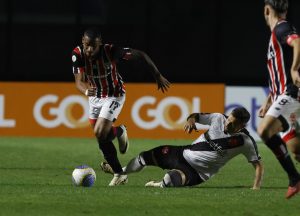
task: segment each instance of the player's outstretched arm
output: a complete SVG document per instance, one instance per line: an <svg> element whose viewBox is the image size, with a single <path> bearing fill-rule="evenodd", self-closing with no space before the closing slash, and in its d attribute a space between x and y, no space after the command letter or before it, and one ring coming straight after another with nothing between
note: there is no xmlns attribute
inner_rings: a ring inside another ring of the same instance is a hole
<svg viewBox="0 0 300 216"><path fill-rule="evenodd" d="M259 190L261 185L264 171L263 165L261 161L255 161L257 162L252 162L253 165L255 169L255 177L253 187L251 189L255 190Z"/></svg>
<svg viewBox="0 0 300 216"><path fill-rule="evenodd" d="M133 49L132 52L133 57L137 58L141 58L145 60L146 63L149 67L156 81L158 88L158 90L161 90L164 94L165 90L166 92L170 86L170 82L161 74L156 66L149 56L144 52L142 51Z"/></svg>

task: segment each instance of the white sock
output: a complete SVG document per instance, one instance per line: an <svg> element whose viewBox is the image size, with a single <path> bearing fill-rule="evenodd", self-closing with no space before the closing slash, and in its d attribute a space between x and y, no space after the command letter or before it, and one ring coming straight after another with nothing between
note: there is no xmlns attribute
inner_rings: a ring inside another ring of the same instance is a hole
<svg viewBox="0 0 300 216"><path fill-rule="evenodd" d="M142 170L145 166L145 162L143 158L141 156L137 156L137 157L132 159L124 168L123 166L123 172L129 174L129 173L138 172Z"/></svg>

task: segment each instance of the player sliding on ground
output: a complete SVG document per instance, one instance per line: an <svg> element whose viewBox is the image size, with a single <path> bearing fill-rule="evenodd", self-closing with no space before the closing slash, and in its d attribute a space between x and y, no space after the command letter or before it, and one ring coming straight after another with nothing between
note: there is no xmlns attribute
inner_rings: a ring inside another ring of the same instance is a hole
<svg viewBox="0 0 300 216"><path fill-rule="evenodd" d="M136 157L131 160L123 170L126 174L140 171L147 166L155 166L169 170L165 175L161 181L150 181L144 186L161 187L172 187L191 186L199 184L209 179L218 172L220 168L224 166L229 160L242 153L255 168L255 177L252 189L260 189L263 172L263 168L256 144L254 140L245 128L246 124L250 118L249 112L243 107L234 109L228 117L220 113L195 113L190 115L187 120L184 130L189 133L196 129L196 123L210 125L210 128L190 145L182 146L177 146L163 145L141 153ZM108 164L104 162L101 166L105 172L109 172L110 168Z"/></svg>

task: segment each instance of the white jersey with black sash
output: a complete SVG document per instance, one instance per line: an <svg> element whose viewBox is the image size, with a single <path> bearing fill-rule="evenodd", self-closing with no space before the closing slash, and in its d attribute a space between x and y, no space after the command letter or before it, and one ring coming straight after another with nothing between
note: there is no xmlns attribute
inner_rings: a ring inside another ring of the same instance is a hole
<svg viewBox="0 0 300 216"><path fill-rule="evenodd" d="M256 143L247 130L243 129L239 132L233 135L228 134L224 133L224 128L225 122L227 117L219 113L212 113L210 114L200 114L199 121L202 124L210 126L208 131L203 134L197 139L193 143L192 145L187 147L183 152L183 155L187 162L198 172L200 177L205 181L207 180L217 173L221 167L222 167L231 159L239 154L243 154L249 162L259 161L261 158L259 155Z"/></svg>

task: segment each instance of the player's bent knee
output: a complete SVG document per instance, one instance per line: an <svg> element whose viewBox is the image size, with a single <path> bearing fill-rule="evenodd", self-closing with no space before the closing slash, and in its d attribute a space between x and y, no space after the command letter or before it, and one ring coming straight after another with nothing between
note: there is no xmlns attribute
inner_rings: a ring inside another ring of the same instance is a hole
<svg viewBox="0 0 300 216"><path fill-rule="evenodd" d="M277 133L273 133L272 130L269 129L265 127L258 127L257 132L259 136L260 136L263 141L266 141L270 138L275 134Z"/></svg>
<svg viewBox="0 0 300 216"><path fill-rule="evenodd" d="M97 129L99 128L94 128L94 133L98 140L98 141L103 142L107 142L108 140L107 141L108 134L103 130Z"/></svg>
<svg viewBox="0 0 300 216"><path fill-rule="evenodd" d="M166 173L163 179L163 186L166 187L181 187L185 185L186 181L186 177L184 173L180 170L173 169Z"/></svg>

